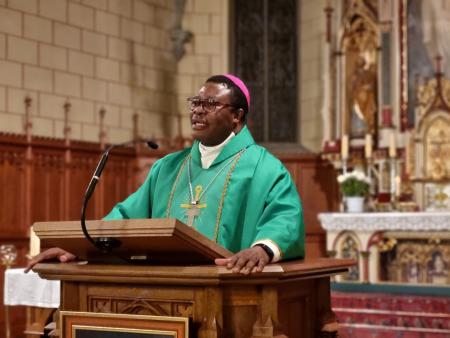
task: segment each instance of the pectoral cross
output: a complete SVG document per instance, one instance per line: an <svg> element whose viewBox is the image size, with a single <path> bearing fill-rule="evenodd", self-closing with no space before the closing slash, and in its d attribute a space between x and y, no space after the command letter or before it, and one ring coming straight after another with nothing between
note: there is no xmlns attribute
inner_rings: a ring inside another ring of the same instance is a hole
<svg viewBox="0 0 450 338"><path fill-rule="evenodd" d="M191 227L194 223L195 217L199 216L202 208L206 208L207 205L204 203L199 203L200 196L202 191L202 187L199 185L195 187L195 196L191 201L189 204L181 204L181 207L187 209L185 213L187 217L187 224Z"/></svg>

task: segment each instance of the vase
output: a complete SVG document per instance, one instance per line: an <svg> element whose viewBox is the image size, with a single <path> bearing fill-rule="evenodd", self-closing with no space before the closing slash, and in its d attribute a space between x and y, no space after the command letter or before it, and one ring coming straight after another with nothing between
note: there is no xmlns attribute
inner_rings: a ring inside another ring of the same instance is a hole
<svg viewBox="0 0 450 338"><path fill-rule="evenodd" d="M360 213L364 211L364 197L360 196L353 196L349 197L345 197L345 201L347 209L347 212L352 213Z"/></svg>

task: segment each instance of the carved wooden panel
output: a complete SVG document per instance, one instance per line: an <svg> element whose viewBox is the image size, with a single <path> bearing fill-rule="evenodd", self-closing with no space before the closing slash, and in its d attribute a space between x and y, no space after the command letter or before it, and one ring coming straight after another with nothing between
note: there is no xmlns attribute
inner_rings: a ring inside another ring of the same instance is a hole
<svg viewBox="0 0 450 338"><path fill-rule="evenodd" d="M136 181L137 169L135 165L136 159L132 157L117 156L108 161L108 169L102 178L102 182L101 182L103 191L108 192L103 197L103 201L104 203L102 213L104 215L108 213L117 202L122 200L137 189Z"/></svg>
<svg viewBox="0 0 450 338"><path fill-rule="evenodd" d="M12 306L14 307L9 307L10 326L11 332L11 337L22 337L22 334L25 328L26 318L26 312L25 307L19 306L21 307ZM5 239L5 234L1 234L0 244L6 243L14 245L17 249L18 259L16 263L13 268L25 265L26 261L25 256L28 252L28 239L16 239L9 237ZM5 319L5 312L6 306L3 305L4 297L3 291L4 287L4 278L5 270L4 266L0 265L0 290L3 290L0 293L0 304L3 304L0 307L0 337L4 337L5 329L6 327L4 317Z"/></svg>
<svg viewBox="0 0 450 338"><path fill-rule="evenodd" d="M70 169L70 180L69 182L71 207L66 218L68 220L75 220L80 219L82 201L88 184L94 172L99 159L99 154L95 153L84 154L80 152L75 152L72 156L72 160ZM99 192L97 188L89 203L86 214L86 219L97 219L95 210L98 203L98 196Z"/></svg>
<svg viewBox="0 0 450 338"><path fill-rule="evenodd" d="M224 318L224 337L231 337L229 330L232 328L240 328L239 336L248 337L252 337L252 329L244 324L247 322L255 323L257 319L256 317L257 313L257 305L251 305L243 303L242 305L236 306L225 307L224 312L228 314Z"/></svg>
<svg viewBox="0 0 450 338"><path fill-rule="evenodd" d="M64 193L64 161L63 152L59 151L42 151L40 149L34 151L31 166L31 199L32 203L31 208L31 221L59 220L64 219L63 208L63 201L62 197Z"/></svg>
<svg viewBox="0 0 450 338"><path fill-rule="evenodd" d="M315 285L309 281L303 281L303 287L298 287L289 286L281 288L279 296L280 310L280 315L279 319L281 328L286 332L290 332L294 334L292 337L290 334L289 338L299 338L304 335L311 335L312 336L316 329L315 324L318 321L311 315L317 311L316 302L315 300L311 299L311 295L315 293L310 291L315 289ZM300 332L297 328L300 327L304 328L304 331Z"/></svg>
<svg viewBox="0 0 450 338"><path fill-rule="evenodd" d="M158 299L144 298L139 298L137 299L133 298L89 296L88 299L88 312L95 312L111 313L128 314L150 315L173 316L181 316L192 317L193 313L193 302L174 301L170 301Z"/></svg>
<svg viewBox="0 0 450 338"><path fill-rule="evenodd" d="M25 205L23 204L24 198L25 170L24 172L25 154L20 148L2 148L0 150L0 207L0 230L2 239L13 238L19 238L27 235L24 226L24 221ZM18 203L20 201L23 203Z"/></svg>

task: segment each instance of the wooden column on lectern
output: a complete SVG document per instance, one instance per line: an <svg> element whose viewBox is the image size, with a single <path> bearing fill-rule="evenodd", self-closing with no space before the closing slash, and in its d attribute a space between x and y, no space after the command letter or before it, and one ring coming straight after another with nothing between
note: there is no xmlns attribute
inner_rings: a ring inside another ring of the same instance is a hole
<svg viewBox="0 0 450 338"><path fill-rule="evenodd" d="M279 337L300 338L335 337L337 324L330 306L330 275L346 272L353 261L320 258L308 261L299 260L268 265L261 273L249 275L233 274L225 268L212 265L214 257L227 257L230 253L191 228L175 220L169 219L156 220L98 221L88 223L88 229L93 237L108 235L120 239L123 245L114 252L123 257L147 257L149 264L116 264L42 263L33 268L42 278L62 280L60 310L69 311L97 312L190 317L190 337L209 338L272 338ZM83 238L77 222L61 222L57 223L35 223L34 228L43 246L58 245L83 257L91 257L94 252L87 241ZM186 257L192 260L190 265L186 265ZM160 265L169 261L172 265ZM180 260L183 264L173 265ZM153 260L159 264L150 265Z"/></svg>

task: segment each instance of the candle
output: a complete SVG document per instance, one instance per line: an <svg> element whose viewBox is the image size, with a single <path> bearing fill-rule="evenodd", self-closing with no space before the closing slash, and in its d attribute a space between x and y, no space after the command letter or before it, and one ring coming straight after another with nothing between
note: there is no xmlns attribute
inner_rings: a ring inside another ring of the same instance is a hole
<svg viewBox="0 0 450 338"><path fill-rule="evenodd" d="M410 176L410 155L411 151L410 146L410 140L409 135L406 139L405 156L405 170L408 176L409 174Z"/></svg>
<svg viewBox="0 0 450 338"><path fill-rule="evenodd" d="M396 157L396 144L395 133L393 130L389 135L389 157L394 158Z"/></svg>
<svg viewBox="0 0 450 338"><path fill-rule="evenodd" d="M365 156L368 160L369 159L372 157L372 135L370 134L366 134L365 139Z"/></svg>
<svg viewBox="0 0 450 338"><path fill-rule="evenodd" d="M398 198L401 194L401 179L399 175L398 174L395 178L395 193Z"/></svg>
<svg viewBox="0 0 450 338"><path fill-rule="evenodd" d="M343 160L346 160L348 158L349 150L349 139L347 134L345 134L342 136L341 145L341 156Z"/></svg>

